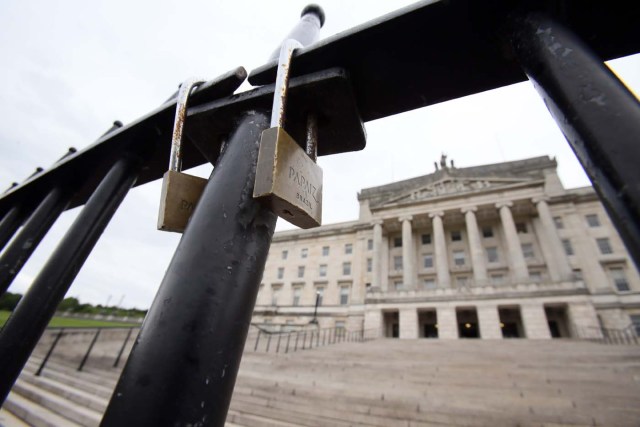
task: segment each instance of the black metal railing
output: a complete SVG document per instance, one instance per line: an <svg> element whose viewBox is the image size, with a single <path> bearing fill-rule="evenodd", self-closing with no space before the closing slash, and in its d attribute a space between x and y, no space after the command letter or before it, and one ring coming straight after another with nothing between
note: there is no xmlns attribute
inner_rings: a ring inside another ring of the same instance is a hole
<svg viewBox="0 0 640 427"><path fill-rule="evenodd" d="M102 344L106 346L106 352L102 351L99 357L100 361L99 368L118 368L127 348L131 346L140 327L136 326L129 327L123 326L106 326L104 327L74 327L48 328L34 352L44 354L35 375L40 376L52 356L56 356L67 365L75 362L77 371L82 371L89 361L96 344ZM101 336L103 341L99 342Z"/></svg>
<svg viewBox="0 0 640 427"><path fill-rule="evenodd" d="M308 350L340 343L349 342L364 342L373 340L379 338L379 329L366 329L348 330L343 327L339 327L319 328L311 326L304 327L293 330L276 331L260 326L254 325L247 338L246 350L254 352L279 353L285 354L302 350Z"/></svg>
<svg viewBox="0 0 640 427"><path fill-rule="evenodd" d="M638 159L640 155L640 104L602 61L640 52L637 16L619 11L628 9L628 2L533 2L452 0L444 2L427 0L298 51L292 58L288 126L295 140L304 141L307 115L318 116L318 155L328 155L365 148L364 122L531 79L534 83L591 180L637 266L640 262L640 196ZM191 142L182 152L184 169L210 162L215 168L185 230L141 330L139 343L131 354L101 425L181 425L197 421L203 425L224 425L276 221L276 215L252 197L261 131L269 127L277 63L271 60L251 73L248 81L257 88L234 95L248 74L242 67L236 68L194 90L185 130ZM116 125L87 149L69 153L56 164L11 187L0 196L0 243L9 245L0 257L0 290L6 290L62 210L85 205L0 332L0 404L5 399L61 301L129 189L161 178L167 168L176 106L174 97L156 110L125 126ZM356 332L340 332L333 330L300 331L288 336L295 349L359 338ZM290 36L306 44L315 39L325 18L319 7L307 7L296 30ZM287 348L283 335L268 334L266 346L279 352ZM95 333L85 353L87 359L104 334ZM612 341L623 339L618 332L606 331ZM58 332L58 345L68 331ZM206 388L201 378L210 378Z"/></svg>
<svg viewBox="0 0 640 427"><path fill-rule="evenodd" d="M607 344L618 344L623 345L640 344L640 338L638 335L638 326L632 323L623 328L610 328L597 326L574 326L574 331L577 338Z"/></svg>

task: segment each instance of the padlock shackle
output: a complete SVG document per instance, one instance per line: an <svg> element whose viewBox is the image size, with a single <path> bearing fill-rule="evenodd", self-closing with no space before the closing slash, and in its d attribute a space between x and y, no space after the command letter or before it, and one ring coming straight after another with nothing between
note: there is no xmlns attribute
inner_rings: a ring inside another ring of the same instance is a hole
<svg viewBox="0 0 640 427"><path fill-rule="evenodd" d="M193 77L182 83L179 90L176 102L176 111L174 121L169 167L169 170L180 172L182 168L182 153L181 148L183 132L184 122L186 118L187 105L188 99L191 93L192 89L196 86L207 81L203 79Z"/></svg>
<svg viewBox="0 0 640 427"><path fill-rule="evenodd" d="M295 49L303 47L301 43L293 39L287 39L282 44L278 60L277 73L274 91L274 98L272 110L270 127L284 127L287 92L290 73L291 59Z"/></svg>

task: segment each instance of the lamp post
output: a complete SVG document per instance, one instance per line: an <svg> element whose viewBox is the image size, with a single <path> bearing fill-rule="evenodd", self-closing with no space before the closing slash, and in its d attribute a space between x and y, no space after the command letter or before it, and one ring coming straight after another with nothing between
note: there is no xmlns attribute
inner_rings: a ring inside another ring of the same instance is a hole
<svg viewBox="0 0 640 427"><path fill-rule="evenodd" d="M318 324L317 317L317 311L319 304L320 296L320 292L317 291L316 294L316 298L314 312L313 318L310 322L310 324Z"/></svg>

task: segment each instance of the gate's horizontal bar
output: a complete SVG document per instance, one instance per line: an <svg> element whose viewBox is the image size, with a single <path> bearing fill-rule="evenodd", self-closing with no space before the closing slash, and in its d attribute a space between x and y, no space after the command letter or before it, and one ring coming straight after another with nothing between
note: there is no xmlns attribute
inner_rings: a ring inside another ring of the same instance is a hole
<svg viewBox="0 0 640 427"><path fill-rule="evenodd" d="M525 0L456 0L440 1L426 0L331 37L298 51L293 60L292 77L334 67L346 68L352 81L358 107L364 122L527 80L526 76L512 57L507 45L499 40L507 15L517 9L540 10L568 26L604 60L640 52L640 3L623 0L597 1L558 0L554 1ZM254 85L273 83L275 79L275 61L253 70L248 81Z"/></svg>
<svg viewBox="0 0 640 427"><path fill-rule="evenodd" d="M175 108L175 101L173 97L160 107L135 121L120 128L112 129L87 148L67 155L49 169L11 189L0 198L0 214L21 202L40 199L57 183L70 179L73 182L82 183L78 191L71 200L68 209L84 204L113 164L126 151L146 152L145 157L151 158L150 163L145 163L136 185L140 185L160 178L167 168ZM192 105L201 104L233 93L246 78L246 71L241 66L208 82L195 90L191 97ZM183 156L183 164L186 169L205 163L205 159L192 144L185 144ZM158 162L159 152L163 155L162 162Z"/></svg>

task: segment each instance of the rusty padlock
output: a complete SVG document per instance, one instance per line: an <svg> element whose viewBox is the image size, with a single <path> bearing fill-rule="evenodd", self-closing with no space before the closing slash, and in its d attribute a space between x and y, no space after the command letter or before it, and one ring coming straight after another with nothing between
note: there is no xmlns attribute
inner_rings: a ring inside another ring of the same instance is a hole
<svg viewBox="0 0 640 427"><path fill-rule="evenodd" d="M188 98L193 88L204 82L204 80L193 78L184 82L180 87L176 104L176 110L172 140L169 168L163 177L157 229L162 231L183 232L194 209L201 196L207 181L206 179L182 173L182 138L184 123L186 116Z"/></svg>

